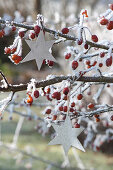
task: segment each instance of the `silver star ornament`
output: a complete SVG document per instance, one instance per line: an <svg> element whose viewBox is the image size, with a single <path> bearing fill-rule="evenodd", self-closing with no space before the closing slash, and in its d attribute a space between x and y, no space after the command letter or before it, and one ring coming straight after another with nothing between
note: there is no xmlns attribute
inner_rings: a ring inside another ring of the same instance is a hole
<svg viewBox="0 0 113 170"><path fill-rule="evenodd" d="M58 144L62 145L65 153L67 155L68 152L71 146L72 146L83 151L84 153L85 151L83 147L77 137L84 129L85 128L72 128L72 126L69 116L67 116L65 122L61 126L53 124L54 125L52 125L55 130L57 134L55 138L51 141L50 141L49 145L56 145Z"/></svg>
<svg viewBox="0 0 113 170"><path fill-rule="evenodd" d="M54 44L55 40L45 41L44 35L43 31L40 31L38 38L35 40L26 40L26 42L30 48L31 50L27 55L21 62L22 63L36 59L34 60L36 60L36 63L38 68L39 71L41 67L44 59L45 59L56 62L56 60L49 51L53 44Z"/></svg>

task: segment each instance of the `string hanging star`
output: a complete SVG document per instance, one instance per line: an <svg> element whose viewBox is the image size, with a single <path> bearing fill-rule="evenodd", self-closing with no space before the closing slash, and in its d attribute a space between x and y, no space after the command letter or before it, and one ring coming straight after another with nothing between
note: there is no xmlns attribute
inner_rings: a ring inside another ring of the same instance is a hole
<svg viewBox="0 0 113 170"><path fill-rule="evenodd" d="M65 153L67 155L68 152L71 146L72 146L83 151L84 153L85 151L83 147L77 137L84 129L85 128L72 128L71 122L69 116L67 116L65 122L61 126L53 124L54 125L52 125L55 130L57 134L55 138L48 144L51 145L55 145L59 144L62 145Z"/></svg>
<svg viewBox="0 0 113 170"><path fill-rule="evenodd" d="M41 67L44 59L50 60L56 62L56 60L49 51L50 47L51 49L53 44L54 44L55 40L45 41L44 35L43 31L40 31L40 33L37 39L33 41L29 40L26 40L26 42L30 48L31 50L27 55L21 62L21 63L33 60L35 59L36 61L36 63L38 68L39 71Z"/></svg>

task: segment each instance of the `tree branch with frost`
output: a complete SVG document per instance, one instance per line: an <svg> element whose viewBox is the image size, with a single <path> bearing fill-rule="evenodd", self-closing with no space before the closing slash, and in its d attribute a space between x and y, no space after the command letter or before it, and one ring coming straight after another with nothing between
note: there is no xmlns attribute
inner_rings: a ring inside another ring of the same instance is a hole
<svg viewBox="0 0 113 170"><path fill-rule="evenodd" d="M34 26L33 25L29 25L22 23L18 23L13 21L9 21L1 19L0 18L0 23L3 24L4 24L8 26L15 26L20 28L24 28L28 30L34 30ZM74 36L63 34L61 32L57 31L47 28L44 26L43 25L43 29L44 31L54 35L55 36L61 37L67 39L65 40L77 41L75 40L79 39ZM89 46L90 44L90 47L92 47L108 50L109 48L109 46L108 45L104 45L102 44L96 43L86 40L86 42Z"/></svg>

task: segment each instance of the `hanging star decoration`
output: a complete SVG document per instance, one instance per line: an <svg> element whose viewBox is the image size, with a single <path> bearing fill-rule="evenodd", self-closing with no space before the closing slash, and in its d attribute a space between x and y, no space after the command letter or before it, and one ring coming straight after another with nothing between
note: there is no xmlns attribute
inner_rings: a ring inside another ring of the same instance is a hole
<svg viewBox="0 0 113 170"><path fill-rule="evenodd" d="M56 40L45 41L45 39L43 31L40 31L40 33L37 39L32 41L30 40L26 40L26 42L31 49L31 50L27 55L21 62L22 63L33 60L36 60L36 63L37 65L39 71L41 67L44 59L56 62L56 60L49 51L52 47L55 41Z"/></svg>
<svg viewBox="0 0 113 170"><path fill-rule="evenodd" d="M70 148L72 146L83 151L84 153L85 151L83 147L77 137L84 129L85 128L72 128L71 122L69 116L67 116L65 122L61 126L53 124L54 125L52 125L55 130L57 134L55 138L48 144L51 145L55 145L59 144L62 145L65 153L67 155Z"/></svg>

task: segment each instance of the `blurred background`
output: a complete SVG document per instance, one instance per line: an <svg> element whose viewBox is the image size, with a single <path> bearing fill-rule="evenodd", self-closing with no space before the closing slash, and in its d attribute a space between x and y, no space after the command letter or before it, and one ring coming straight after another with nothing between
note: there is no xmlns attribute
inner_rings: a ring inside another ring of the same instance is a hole
<svg viewBox="0 0 113 170"><path fill-rule="evenodd" d="M18 114L11 115L12 113L10 107L9 110L4 113L3 119L0 123L0 127L1 141L10 145L15 144L21 150L23 150L31 155L27 155L17 150L13 153L10 149L3 146L0 147L0 170L7 170L32 169L45 170L53 169L51 170L59 169L52 166L48 163L44 163L44 160L41 161L38 157L45 159L60 165L64 160L68 162L65 157L61 148L56 146L46 146L50 140L50 136L47 130L48 135L46 137L46 131L43 129L39 130L38 122L31 117L22 119ZM108 4L113 2L112 0L57 0L0 0L0 18L8 20L13 20L20 23L20 22L35 23L37 14L42 14L45 19L45 23L47 27L56 30L61 30L62 28L75 25L79 20L79 14L82 9L88 9L88 19L85 24L90 28L91 32L98 35L99 40L106 39L112 40L111 32L104 29L96 22L100 14L104 12L108 8ZM35 78L39 80L44 79L47 75L52 74L58 75L62 74L66 75L71 72L70 68L70 64L64 60L64 53L67 50L66 46L73 45L70 42L62 43L53 47L53 55L59 63L50 68L48 66L44 65L39 73L36 66L35 61L29 62L22 64L17 65L17 66L10 62L8 56L4 54L4 48L12 44L17 33L12 33L11 28L5 26L5 36L2 38L0 38L0 70L2 70L8 79L9 82L14 84L21 83L29 82L31 78ZM108 144L106 142L99 151L95 152L87 148L85 154L80 151L71 150L69 153L69 160L72 167L79 167L80 169L84 169L113 170L113 143ZM16 107L16 111L20 113L27 113L27 112L39 115L44 108L43 106L37 108L32 106L32 111L25 108L21 107ZM18 93L14 100L20 101L25 97L26 93ZM25 42L23 41L23 58L29 50ZM112 97L109 93L104 102L108 101L112 102ZM47 35L47 39L55 39L52 35ZM0 98L3 98L9 94L0 94ZM43 99L41 99L37 102L41 103ZM45 126L39 125L43 128ZM35 159L32 155L36 156ZM45 103L47 102L45 99Z"/></svg>

